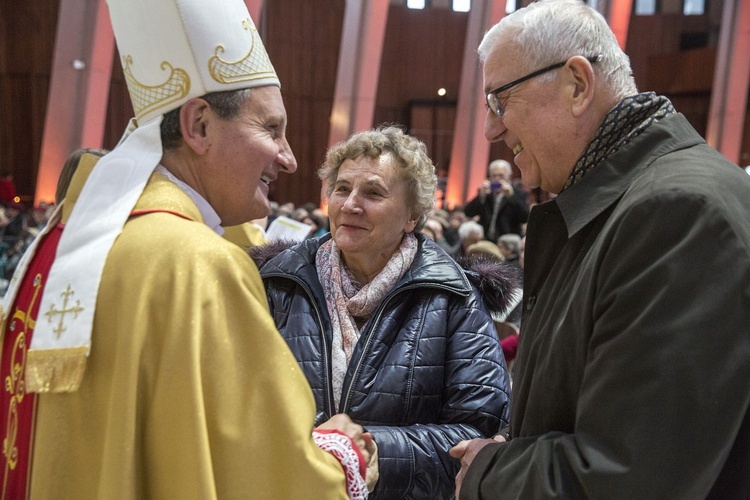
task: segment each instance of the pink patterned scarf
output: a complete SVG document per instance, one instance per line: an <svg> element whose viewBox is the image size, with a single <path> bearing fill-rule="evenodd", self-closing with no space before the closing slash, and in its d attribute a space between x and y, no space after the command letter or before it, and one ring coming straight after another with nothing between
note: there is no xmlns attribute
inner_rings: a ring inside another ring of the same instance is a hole
<svg viewBox="0 0 750 500"><path fill-rule="evenodd" d="M341 259L340 252L332 238L321 246L316 255L316 266L319 279L324 289L325 298L331 319L333 332L332 353L332 380L336 412L342 395L344 377L355 346L361 335L355 317L362 322L368 319L387 294L401 278L412 264L418 248L416 237L411 233L407 233L403 239L401 245L378 275L369 283L363 286L356 282Z"/></svg>

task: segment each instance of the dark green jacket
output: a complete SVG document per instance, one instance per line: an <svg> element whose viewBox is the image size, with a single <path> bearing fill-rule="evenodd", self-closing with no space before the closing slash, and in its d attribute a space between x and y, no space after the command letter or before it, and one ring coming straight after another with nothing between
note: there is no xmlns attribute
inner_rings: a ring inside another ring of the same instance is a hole
<svg viewBox="0 0 750 500"><path fill-rule="evenodd" d="M469 469L460 499L491 498L699 499L706 498L747 498L750 494L750 198L750 176L705 144L680 113L658 122L552 201L532 208L525 254L524 314L513 387L510 443L485 446Z"/></svg>

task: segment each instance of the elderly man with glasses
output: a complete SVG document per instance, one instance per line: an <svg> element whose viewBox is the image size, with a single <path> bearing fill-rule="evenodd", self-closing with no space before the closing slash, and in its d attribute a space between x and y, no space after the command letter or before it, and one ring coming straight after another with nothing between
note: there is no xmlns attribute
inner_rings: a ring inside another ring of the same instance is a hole
<svg viewBox="0 0 750 500"><path fill-rule="evenodd" d="M451 453L463 463L457 481L459 498L746 498L750 489L750 181L743 171L709 146L665 97L637 91L628 60L602 16L578 0L541 0L504 18L486 34L478 50L483 67L487 113L484 132L489 142L503 141L513 152L525 184L557 194L556 199L534 206L529 217L526 246L522 329L515 367L510 429L493 440L461 441Z"/></svg>

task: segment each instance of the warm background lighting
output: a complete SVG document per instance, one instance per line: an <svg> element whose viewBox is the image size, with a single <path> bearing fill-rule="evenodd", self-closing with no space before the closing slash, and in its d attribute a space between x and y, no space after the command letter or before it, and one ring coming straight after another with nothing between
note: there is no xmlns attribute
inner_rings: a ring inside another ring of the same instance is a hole
<svg viewBox="0 0 750 500"><path fill-rule="evenodd" d="M454 11L459 12L469 12L470 10L471 4L471 0L453 0L453 4L452 6Z"/></svg>
<svg viewBox="0 0 750 500"><path fill-rule="evenodd" d="M437 92L438 95L442 97L446 95L446 89L444 88L439 88Z"/></svg>

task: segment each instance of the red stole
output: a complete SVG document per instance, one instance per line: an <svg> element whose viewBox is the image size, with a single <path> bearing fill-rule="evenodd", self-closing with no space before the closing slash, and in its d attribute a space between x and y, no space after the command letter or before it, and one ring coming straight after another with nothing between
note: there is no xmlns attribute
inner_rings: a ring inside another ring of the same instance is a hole
<svg viewBox="0 0 750 500"><path fill-rule="evenodd" d="M0 391L0 433L2 433L2 454L0 460L3 472L1 500L27 498L30 481L30 471L36 398L35 394L25 392L25 374L26 354L31 342L44 287L54 258L63 228L62 224L58 224L41 241L30 263L19 288L12 308L8 313L0 356L0 373L2 384Z"/></svg>

